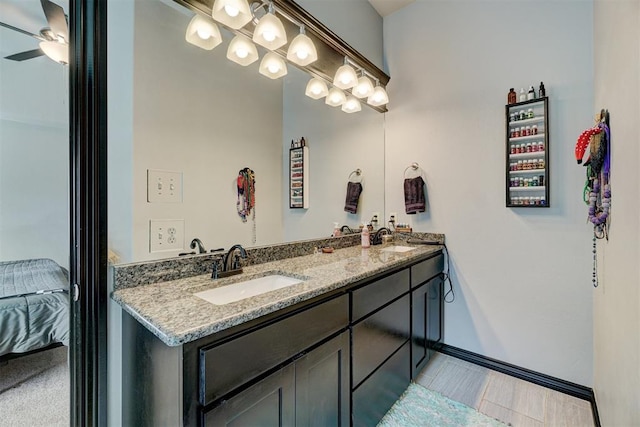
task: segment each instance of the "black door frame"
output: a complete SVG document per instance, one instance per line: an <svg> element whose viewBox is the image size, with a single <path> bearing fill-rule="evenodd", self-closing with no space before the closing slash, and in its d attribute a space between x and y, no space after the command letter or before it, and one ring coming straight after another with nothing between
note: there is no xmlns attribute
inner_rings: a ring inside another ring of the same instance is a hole
<svg viewBox="0 0 640 427"><path fill-rule="evenodd" d="M70 281L73 291L71 297L71 334L70 369L71 377L70 426L105 426L107 417L107 220L107 0L69 0L69 26L70 30L69 51L69 85L70 175Z"/></svg>

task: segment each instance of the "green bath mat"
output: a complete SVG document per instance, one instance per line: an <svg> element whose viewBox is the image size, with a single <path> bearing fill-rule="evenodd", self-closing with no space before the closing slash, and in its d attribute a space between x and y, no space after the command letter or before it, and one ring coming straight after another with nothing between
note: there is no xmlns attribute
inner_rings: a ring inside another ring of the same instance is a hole
<svg viewBox="0 0 640 427"><path fill-rule="evenodd" d="M379 423L377 427L460 427L464 426L485 427L503 427L507 425L478 412L472 408L443 396L436 392L427 389L412 382L409 387Z"/></svg>

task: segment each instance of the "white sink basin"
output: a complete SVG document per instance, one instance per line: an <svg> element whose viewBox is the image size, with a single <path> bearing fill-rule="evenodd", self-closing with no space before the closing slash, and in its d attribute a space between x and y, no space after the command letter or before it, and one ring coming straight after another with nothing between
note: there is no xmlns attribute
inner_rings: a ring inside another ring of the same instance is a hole
<svg viewBox="0 0 640 427"><path fill-rule="evenodd" d="M278 274L274 274L227 285L201 292L196 293L193 295L215 305L223 305L238 301L268 292L301 283L304 280Z"/></svg>
<svg viewBox="0 0 640 427"><path fill-rule="evenodd" d="M382 252L401 252L399 253L406 252L417 249L415 247L403 246L392 246L381 249Z"/></svg>

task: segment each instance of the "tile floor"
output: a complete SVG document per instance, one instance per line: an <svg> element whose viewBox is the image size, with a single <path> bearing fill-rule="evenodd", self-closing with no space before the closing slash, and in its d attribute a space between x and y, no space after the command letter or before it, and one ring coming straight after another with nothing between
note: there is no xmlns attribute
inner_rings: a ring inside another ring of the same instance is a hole
<svg viewBox="0 0 640 427"><path fill-rule="evenodd" d="M416 377L416 382L445 396L474 408L480 412L515 427L594 427L594 423L590 403L586 401L482 367L437 352L425 369Z"/></svg>

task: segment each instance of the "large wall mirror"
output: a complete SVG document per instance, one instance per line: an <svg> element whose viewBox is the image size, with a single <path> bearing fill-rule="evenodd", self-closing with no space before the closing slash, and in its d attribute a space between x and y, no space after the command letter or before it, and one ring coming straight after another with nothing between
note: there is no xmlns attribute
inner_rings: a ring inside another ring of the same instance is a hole
<svg viewBox="0 0 640 427"><path fill-rule="evenodd" d="M109 245L119 263L172 257L190 251L189 244L193 238L200 238L207 250L239 244L248 247L330 236L334 222L354 227L370 219L374 212L384 213L384 115L365 106L358 113L350 114L303 95L309 75L288 63L288 75L274 81L257 73L260 60L244 68L226 58L227 47L233 35L222 29L223 43L209 52L185 42L185 31L194 13L169 0L144 0L133 2L115 2L110 10L109 63ZM289 209L289 152L291 140L305 137L309 150L309 209ZM183 190L178 201L148 202L148 187L157 185L155 174L149 179L149 171L177 172L182 180L174 188ZM238 214L237 176L242 168L251 168L255 174L255 208L245 223ZM356 215L344 211L347 186L351 174L351 180L361 180L363 188ZM158 249L153 239L166 239L166 232L174 232L173 221L178 221L177 239L185 243L178 249ZM335 6L337 2L308 2L310 10ZM363 173L356 178L350 173L359 168ZM266 52L259 47L260 58Z"/></svg>

